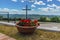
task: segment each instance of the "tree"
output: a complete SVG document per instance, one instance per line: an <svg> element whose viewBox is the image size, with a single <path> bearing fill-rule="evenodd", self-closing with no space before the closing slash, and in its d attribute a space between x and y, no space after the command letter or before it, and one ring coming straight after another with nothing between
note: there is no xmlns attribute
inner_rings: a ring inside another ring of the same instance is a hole
<svg viewBox="0 0 60 40"><path fill-rule="evenodd" d="M60 18L56 16L54 17L52 17L51 20L53 22L60 22Z"/></svg>
<svg viewBox="0 0 60 40"><path fill-rule="evenodd" d="M46 17L39 17L41 18L37 21L40 21L45 22L46 21Z"/></svg>
<svg viewBox="0 0 60 40"><path fill-rule="evenodd" d="M3 18L3 16L0 16L0 20L4 19Z"/></svg>

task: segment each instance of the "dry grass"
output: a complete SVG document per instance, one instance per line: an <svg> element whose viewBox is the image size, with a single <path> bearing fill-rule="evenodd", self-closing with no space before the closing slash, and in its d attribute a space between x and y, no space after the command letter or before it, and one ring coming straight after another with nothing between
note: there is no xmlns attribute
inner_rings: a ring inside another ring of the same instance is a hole
<svg viewBox="0 0 60 40"><path fill-rule="evenodd" d="M17 27L8 26L4 25L0 25L0 32L10 36L18 40L60 40L60 32L54 32L41 30L36 30L36 32L30 35L27 35L19 34L16 28Z"/></svg>

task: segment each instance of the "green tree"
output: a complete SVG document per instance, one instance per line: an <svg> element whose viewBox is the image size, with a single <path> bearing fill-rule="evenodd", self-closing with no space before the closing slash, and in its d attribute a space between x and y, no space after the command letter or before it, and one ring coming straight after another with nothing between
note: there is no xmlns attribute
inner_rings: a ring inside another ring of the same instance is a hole
<svg viewBox="0 0 60 40"><path fill-rule="evenodd" d="M37 21L47 22L50 21L50 18L46 17L39 17L41 18Z"/></svg>
<svg viewBox="0 0 60 40"><path fill-rule="evenodd" d="M52 17L51 20L53 22L60 22L60 18L56 16L54 17Z"/></svg>
<svg viewBox="0 0 60 40"><path fill-rule="evenodd" d="M3 18L3 16L0 16L0 20L4 19Z"/></svg>

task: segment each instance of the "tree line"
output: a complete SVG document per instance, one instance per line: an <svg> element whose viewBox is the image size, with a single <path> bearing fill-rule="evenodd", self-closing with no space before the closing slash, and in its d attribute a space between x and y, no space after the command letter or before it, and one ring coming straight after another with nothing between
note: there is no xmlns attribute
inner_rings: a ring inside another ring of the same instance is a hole
<svg viewBox="0 0 60 40"><path fill-rule="evenodd" d="M1 21L6 20L15 21L15 20L19 21L17 20L21 20L21 18L5 18L2 16L0 16L0 21L3 20Z"/></svg>
<svg viewBox="0 0 60 40"><path fill-rule="evenodd" d="M60 22L60 17L54 16L56 17L50 17L52 18L48 17L41 16L38 20L38 21L43 22ZM18 21L22 19L20 18L5 18L2 16L0 16L0 20L7 20L14 21Z"/></svg>
<svg viewBox="0 0 60 40"><path fill-rule="evenodd" d="M39 21L44 22L60 22L60 17L54 16L56 17L50 17L52 18L48 17L39 17L41 18L37 20Z"/></svg>

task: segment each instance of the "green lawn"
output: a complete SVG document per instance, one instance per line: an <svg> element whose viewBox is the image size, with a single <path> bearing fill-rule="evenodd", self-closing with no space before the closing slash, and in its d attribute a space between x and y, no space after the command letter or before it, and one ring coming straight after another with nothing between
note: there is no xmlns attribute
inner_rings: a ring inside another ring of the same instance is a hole
<svg viewBox="0 0 60 40"><path fill-rule="evenodd" d="M16 28L17 27L8 26L4 25L0 25L0 33L4 33L5 34L18 40L60 40L60 32L53 32L49 31L51 32L47 31L41 30L36 30L34 34L30 35L27 35L19 34Z"/></svg>

